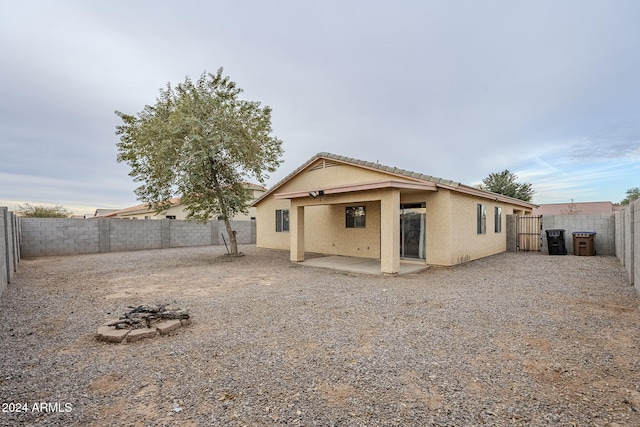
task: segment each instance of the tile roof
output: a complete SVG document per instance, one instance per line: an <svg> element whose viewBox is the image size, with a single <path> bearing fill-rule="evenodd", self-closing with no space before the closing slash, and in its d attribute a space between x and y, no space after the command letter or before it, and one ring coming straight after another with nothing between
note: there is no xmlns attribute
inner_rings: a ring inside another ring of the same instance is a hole
<svg viewBox="0 0 640 427"><path fill-rule="evenodd" d="M403 176L432 182L449 186L455 187L460 184L457 182L419 173L406 170L395 167L388 166L377 163L365 161L353 158L338 155L327 152L321 152L317 154L308 162L303 167L318 158L324 158L341 161L370 168Z"/></svg>
<svg viewBox="0 0 640 427"><path fill-rule="evenodd" d="M116 216L120 214L130 213L138 211L145 211L143 212L151 211L150 203L143 203L141 204L114 211L100 216L107 217L112 217ZM180 204L181 198L172 198L168 200L172 206Z"/></svg>

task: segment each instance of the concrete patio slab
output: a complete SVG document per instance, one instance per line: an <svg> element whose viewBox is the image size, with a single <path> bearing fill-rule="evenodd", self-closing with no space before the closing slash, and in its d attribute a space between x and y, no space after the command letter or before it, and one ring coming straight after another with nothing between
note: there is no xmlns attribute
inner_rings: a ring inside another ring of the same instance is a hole
<svg viewBox="0 0 640 427"><path fill-rule="evenodd" d="M298 264L306 266L325 268L342 271L364 274L377 275L381 275L381 264L379 260L364 258L341 256L327 256L306 260ZM405 262L401 261L399 275L414 273L426 269L427 265Z"/></svg>

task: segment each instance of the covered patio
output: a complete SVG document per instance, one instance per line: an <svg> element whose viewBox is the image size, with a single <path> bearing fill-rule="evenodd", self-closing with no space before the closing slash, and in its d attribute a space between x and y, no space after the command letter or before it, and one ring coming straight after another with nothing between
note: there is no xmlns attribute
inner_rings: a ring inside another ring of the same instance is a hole
<svg viewBox="0 0 640 427"><path fill-rule="evenodd" d="M328 186L324 186L317 190L307 189L300 191L277 193L274 196L276 200L290 200L289 216L290 226L290 260L296 262L303 262L305 249L305 208L322 205L353 204L368 202L378 202L380 219L377 229L379 252L379 257L364 259L360 262L348 261L360 259L347 256L332 257L328 262L350 267L353 271L374 274L402 274L400 251L401 233L400 227L401 209L401 194L421 194L438 191L434 183L410 182L394 179L387 179L355 184ZM339 221L325 220L334 227L340 228L344 225ZM423 260L421 268L427 267ZM402 263L407 266L412 264ZM404 267L405 271L410 267ZM376 271L372 272L374 266Z"/></svg>

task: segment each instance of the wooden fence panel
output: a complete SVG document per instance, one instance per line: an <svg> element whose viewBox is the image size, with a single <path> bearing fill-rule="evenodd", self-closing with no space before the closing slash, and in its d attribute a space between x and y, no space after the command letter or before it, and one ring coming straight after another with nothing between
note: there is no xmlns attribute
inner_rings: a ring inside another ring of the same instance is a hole
<svg viewBox="0 0 640 427"><path fill-rule="evenodd" d="M542 216L531 215L517 216L517 251L540 251L541 247Z"/></svg>

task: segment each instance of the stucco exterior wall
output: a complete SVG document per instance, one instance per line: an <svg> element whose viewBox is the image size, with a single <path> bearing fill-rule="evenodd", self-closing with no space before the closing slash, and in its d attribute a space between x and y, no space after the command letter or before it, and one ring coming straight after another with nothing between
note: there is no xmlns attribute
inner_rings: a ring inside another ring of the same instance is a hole
<svg viewBox="0 0 640 427"><path fill-rule="evenodd" d="M370 258L380 258L380 202L372 201L368 202L347 203L322 206L311 206L305 208L305 251L314 252L330 254L337 254ZM346 228L345 209L350 206L365 206L365 228Z"/></svg>
<svg viewBox="0 0 640 427"><path fill-rule="evenodd" d="M278 200L272 197L270 197L262 201L256 215L256 246L266 248L290 250L290 236L289 232L276 232L275 225L275 211L279 209L290 209L290 200Z"/></svg>
<svg viewBox="0 0 640 427"><path fill-rule="evenodd" d="M311 165L306 169L295 176L295 178L285 183L276 191L279 193L292 191L321 189L325 187L347 184L353 184L384 179L388 179L390 176L379 171L370 170L347 165L340 165L321 167L321 160Z"/></svg>
<svg viewBox="0 0 640 427"><path fill-rule="evenodd" d="M438 265L451 265L451 245L452 241L450 237L453 227L453 219L450 214L451 204L451 192L447 190L440 190L440 191L426 194L426 236L425 240L426 252L426 260L427 264Z"/></svg>
<svg viewBox="0 0 640 427"><path fill-rule="evenodd" d="M506 251L506 215L511 214L513 209L507 204L451 192L451 208L449 213L455 225L448 236L452 241L449 261L449 265L457 264ZM486 232L478 235L477 228L477 204L483 204L486 209ZM501 224L501 232L495 232L495 207L502 207Z"/></svg>
<svg viewBox="0 0 640 427"><path fill-rule="evenodd" d="M381 256L380 250L381 240L381 206L380 201L385 195L385 190L365 191L354 194L342 194L324 197L313 201L307 199L301 203L312 203L305 207L305 251L329 254L337 254L377 259ZM366 214L365 228L346 228L346 208L351 206L364 206ZM301 202L297 201L293 205Z"/></svg>

